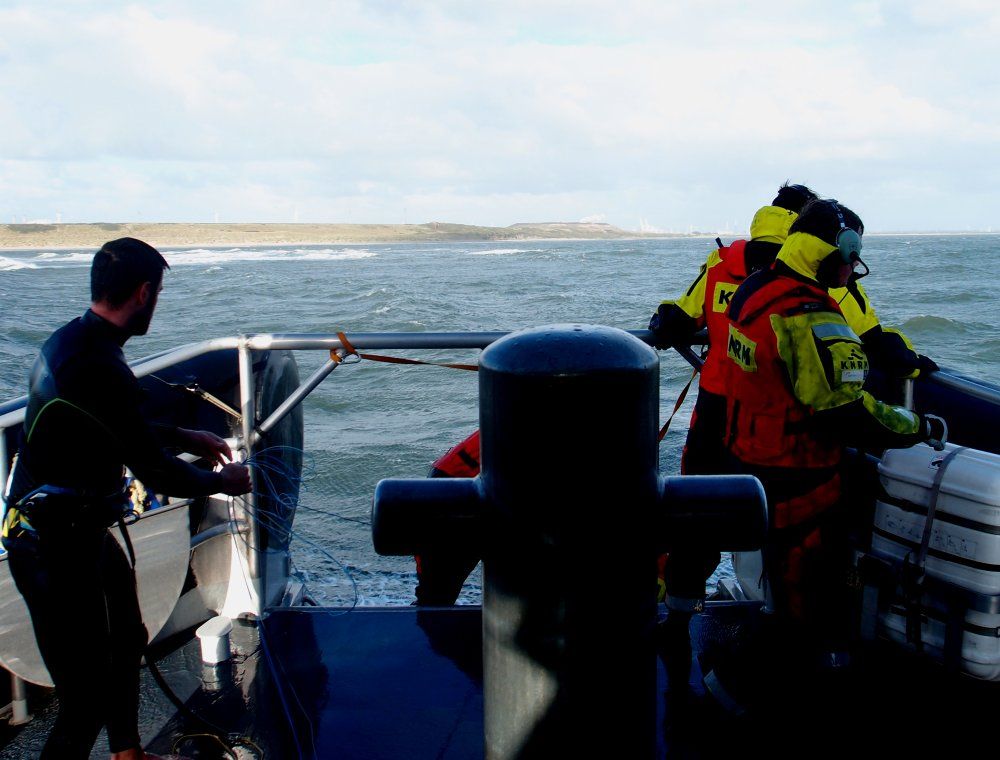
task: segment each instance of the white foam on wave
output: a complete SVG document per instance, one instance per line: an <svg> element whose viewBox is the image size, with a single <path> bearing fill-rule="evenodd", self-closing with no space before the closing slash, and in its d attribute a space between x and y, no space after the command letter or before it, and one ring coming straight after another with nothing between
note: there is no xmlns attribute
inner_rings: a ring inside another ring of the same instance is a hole
<svg viewBox="0 0 1000 760"><path fill-rule="evenodd" d="M214 265L243 261L264 262L295 261L336 261L365 259L375 257L376 253L366 249L302 248L284 248L262 249L234 248L232 249L193 249L164 251L164 255L171 266Z"/></svg>
<svg viewBox="0 0 1000 760"><path fill-rule="evenodd" d="M36 269L39 267L35 263L0 256L0 271L9 271L25 269Z"/></svg>
<svg viewBox="0 0 1000 760"><path fill-rule="evenodd" d="M90 266L94 255L94 251L83 251L61 252L43 251L33 258L33 260L41 263L33 268L49 269L66 266Z"/></svg>
<svg viewBox="0 0 1000 760"><path fill-rule="evenodd" d="M469 251L469 255L477 256L500 255L507 255L523 253L541 252L542 249L530 249L508 248L497 249L477 250Z"/></svg>

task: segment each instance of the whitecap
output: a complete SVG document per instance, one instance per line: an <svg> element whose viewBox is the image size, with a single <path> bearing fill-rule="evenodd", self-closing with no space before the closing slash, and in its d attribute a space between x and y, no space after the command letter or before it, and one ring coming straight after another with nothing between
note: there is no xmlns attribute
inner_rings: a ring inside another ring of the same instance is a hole
<svg viewBox="0 0 1000 760"><path fill-rule="evenodd" d="M498 255L506 255L522 253L539 252L542 250L540 249L500 248L502 249L497 249L477 250L469 251L469 255L477 256Z"/></svg>
<svg viewBox="0 0 1000 760"><path fill-rule="evenodd" d="M47 261L56 264L73 264L84 263L88 265L92 263L94 252L87 252L78 251L74 252L55 254Z"/></svg>
<svg viewBox="0 0 1000 760"><path fill-rule="evenodd" d="M302 254L299 257L300 260L358 260L372 258L378 256L375 252L364 249L354 249L326 250L323 249L319 250L309 250L295 251Z"/></svg>
<svg viewBox="0 0 1000 760"><path fill-rule="evenodd" d="M323 248L318 249L300 248L263 248L200 249L164 252L170 266L204 265L209 264L214 265L235 262L327 261L368 259L378 255L366 249L345 249Z"/></svg>
<svg viewBox="0 0 1000 760"><path fill-rule="evenodd" d="M37 265L33 263L0 256L0 271L10 271L24 269L38 269Z"/></svg>
<svg viewBox="0 0 1000 760"><path fill-rule="evenodd" d="M70 252L63 252L43 251L33 257L33 261L40 262L37 264L30 264L31 268L39 268L48 269L57 268L63 266L74 266L85 265L89 266L92 262L93 256L93 252L84 252L80 251Z"/></svg>

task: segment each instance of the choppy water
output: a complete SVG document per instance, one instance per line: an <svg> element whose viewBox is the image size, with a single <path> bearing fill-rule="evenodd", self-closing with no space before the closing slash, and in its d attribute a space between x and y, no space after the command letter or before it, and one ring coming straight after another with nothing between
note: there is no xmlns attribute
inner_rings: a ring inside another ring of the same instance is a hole
<svg viewBox="0 0 1000 760"><path fill-rule="evenodd" d="M684 290L713 246L706 238L626 241L566 241L344 246L306 246L165 250L171 266L150 334L126 345L132 359L188 342L244 332L325 332L506 330L554 322L590 322L632 329L645 327L657 303ZM322 603L352 603L355 593L338 562L348 567L357 581L361 603L409 603L415 582L410 561L374 556L367 524L372 489L382 476L424 476L431 461L477 426L476 375L444 369L364 364L337 369L306 403L306 446L312 459L295 528L327 553L303 541L293 543L293 559ZM996 379L1000 336L993 267L1000 263L1000 236L869 236L864 254L874 273L864 282L884 324L902 327L921 351L964 374ZM0 252L0 400L24 394L32 361L48 333L86 309L91 251L29 251ZM675 354L663 352L661 414L664 419L691 371ZM661 469L675 473L693 393L661 448ZM323 355L298 353L302 376L320 363ZM478 576L462 599L478 600ZM475 352L455 353L454 358L472 360Z"/></svg>

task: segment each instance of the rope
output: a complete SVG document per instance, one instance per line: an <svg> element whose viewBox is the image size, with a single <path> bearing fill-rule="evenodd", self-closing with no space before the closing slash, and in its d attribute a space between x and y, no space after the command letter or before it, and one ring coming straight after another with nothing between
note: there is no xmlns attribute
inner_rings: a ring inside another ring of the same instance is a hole
<svg viewBox="0 0 1000 760"><path fill-rule="evenodd" d="M469 364L427 361L365 353L359 353L342 331L337 333L346 355L377 362L395 364L433 366L470 371L478 371L479 367L475 364ZM338 348L330 351L330 357L332 361L339 363L343 361L345 357L338 352Z"/></svg>
<svg viewBox="0 0 1000 760"><path fill-rule="evenodd" d="M302 746L291 711L282 686L282 680L271 654L266 640L264 623L263 619L257 619L257 627L261 648L265 661L271 673L277 695L289 727L297 755L300 760L304 758ZM250 582L242 562L238 562L248 594L252 597L252 591ZM306 714L306 721L310 731L310 738L313 745L313 755L316 756L314 740L314 731L310 720ZM288 683L288 687L294 694L294 689ZM296 695L296 701L301 705ZM231 527L235 535L235 529Z"/></svg>
<svg viewBox="0 0 1000 760"><path fill-rule="evenodd" d="M289 518L297 507L329 515L345 520L365 524L369 523L304 505L297 501L293 494L280 492L278 484L283 481L292 485L292 490L305 491L304 480L312 474L313 463L306 452L295 447L276 446L258 450L244 462L254 468L257 474L258 491L277 507L270 510L259 505L251 507L243 497L237 497L243 504L248 516L284 540L289 542L293 539L302 542L320 553L338 567L351 584L352 598L348 609L330 615L337 617L353 610L360 602L361 595L356 580L348 567L322 546L290 527ZM299 475L280 458L283 452L299 453L303 456L305 474ZM279 553L283 551L250 547L245 537L237 533L243 543L259 553Z"/></svg>
<svg viewBox="0 0 1000 760"><path fill-rule="evenodd" d="M212 733L197 733L185 734L176 739L172 747L175 753L179 744L190 738L199 737L206 738L210 737L220 744L228 755L238 758L233 748L237 746L245 746L250 747L257 751L259 757L263 758L264 754L260 747L247 737L243 736L233 736L226 731L202 716L196 713L182 701L170 687L154 662L147 658L146 665L157 685L178 711L190 720L207 729Z"/></svg>
<svg viewBox="0 0 1000 760"><path fill-rule="evenodd" d="M700 370L699 367L695 367L689 380L682 390L675 404L672 412L669 417L661 428L658 435L658 442L662 442L666 435L673 419L683 403L690 388Z"/></svg>
<svg viewBox="0 0 1000 760"><path fill-rule="evenodd" d="M195 383L182 384L169 382L152 373L149 377L176 391L189 393L215 406L229 415L236 419L238 424L242 424L242 414L230 406L199 386Z"/></svg>

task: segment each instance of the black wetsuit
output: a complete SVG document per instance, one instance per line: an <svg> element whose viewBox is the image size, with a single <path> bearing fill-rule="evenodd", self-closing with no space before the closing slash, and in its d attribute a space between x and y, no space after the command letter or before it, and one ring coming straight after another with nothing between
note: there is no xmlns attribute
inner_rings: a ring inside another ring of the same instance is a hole
<svg viewBox="0 0 1000 760"><path fill-rule="evenodd" d="M23 436L8 501L11 506L43 484L72 490L72 496L34 508L26 523L14 511L5 516L4 546L8 549L11 573L29 608L39 648L55 684L61 710L42 756L56 758L87 758L103 724L107 726L111 753L139 746L137 715L140 659L148 637L138 607L133 570L108 528L121 504L123 464L152 491L181 496L209 494L221 488L221 475L197 468L165 453L160 444L169 443L172 429L153 429L140 415L141 390L121 351L129 335L90 311L59 329L46 341L32 371Z"/></svg>

